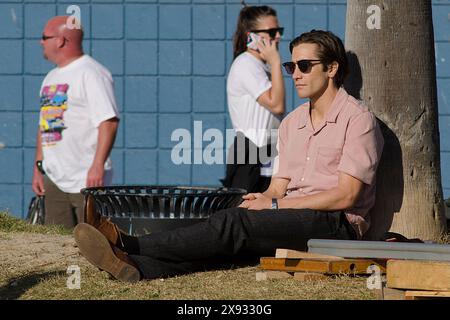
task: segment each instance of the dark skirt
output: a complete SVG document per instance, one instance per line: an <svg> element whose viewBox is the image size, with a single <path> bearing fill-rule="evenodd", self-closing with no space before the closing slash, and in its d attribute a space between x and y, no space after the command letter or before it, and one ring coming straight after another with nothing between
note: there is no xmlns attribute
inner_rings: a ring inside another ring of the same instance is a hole
<svg viewBox="0 0 450 320"><path fill-rule="evenodd" d="M248 193L263 192L270 186L271 177L261 176L262 160L266 157L272 157L272 153L275 152L270 144L259 148L250 140L241 133L239 131L235 138L227 164L225 177L222 181L224 187L233 188L241 188L247 190Z"/></svg>

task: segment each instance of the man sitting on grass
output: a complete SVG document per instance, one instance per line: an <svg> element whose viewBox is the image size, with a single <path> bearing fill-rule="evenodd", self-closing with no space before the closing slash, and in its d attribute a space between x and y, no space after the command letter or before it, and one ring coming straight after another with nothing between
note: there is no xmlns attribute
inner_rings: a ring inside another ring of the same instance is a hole
<svg viewBox="0 0 450 320"><path fill-rule="evenodd" d="M299 97L308 98L309 102L298 107L284 119L279 129L278 156L275 173L267 190L263 193L254 193L244 196L245 201L237 208L226 209L213 214L208 220L188 227L136 237L125 234L95 211L93 199L87 199L86 223L78 225L74 232L76 241L83 256L94 265L108 272L117 279L131 282L140 280L174 276L204 270L224 258L230 258L244 255L248 257L273 256L277 248L305 250L309 239L360 239L369 227L368 213L375 200L376 171L383 148L383 139L375 116L361 103L347 94L342 85L347 72L347 60L345 50L341 40L330 32L313 30L294 39L290 45L292 61L283 64L287 72L291 74Z"/></svg>

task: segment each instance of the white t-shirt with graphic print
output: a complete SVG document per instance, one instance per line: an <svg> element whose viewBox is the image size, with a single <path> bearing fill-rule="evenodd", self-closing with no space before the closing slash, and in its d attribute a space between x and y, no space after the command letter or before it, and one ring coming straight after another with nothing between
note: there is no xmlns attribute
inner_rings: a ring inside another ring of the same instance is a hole
<svg viewBox="0 0 450 320"><path fill-rule="evenodd" d="M96 150L99 125L104 121L119 116L114 92L112 75L107 69L88 55L84 55L65 67L53 69L48 73L43 82L40 90L41 104L39 125L40 129L43 154L43 167L48 177L63 191L69 193L77 193L86 186L87 173L92 164ZM107 180L111 172L112 166L109 158L105 164L105 177Z"/></svg>

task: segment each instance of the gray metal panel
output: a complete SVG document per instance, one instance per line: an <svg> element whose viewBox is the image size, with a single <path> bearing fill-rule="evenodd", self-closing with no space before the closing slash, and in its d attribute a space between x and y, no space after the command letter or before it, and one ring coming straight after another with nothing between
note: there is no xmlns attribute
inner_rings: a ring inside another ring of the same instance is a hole
<svg viewBox="0 0 450 320"><path fill-rule="evenodd" d="M399 259L422 260L450 261L450 245L442 244L401 243L377 241L363 241L341 240L333 240L311 239L308 243L309 252L349 258L386 258Z"/></svg>

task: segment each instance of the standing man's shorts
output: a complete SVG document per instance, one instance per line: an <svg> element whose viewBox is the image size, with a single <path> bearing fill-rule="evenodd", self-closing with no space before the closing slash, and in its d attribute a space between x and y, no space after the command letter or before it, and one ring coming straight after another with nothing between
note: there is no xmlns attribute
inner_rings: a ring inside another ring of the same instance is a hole
<svg viewBox="0 0 450 320"><path fill-rule="evenodd" d="M62 191L46 176L44 176L45 202L45 224L48 225L52 224L61 225L69 229L75 227L78 223L83 222L84 208L84 196L80 193L66 193Z"/></svg>

